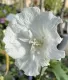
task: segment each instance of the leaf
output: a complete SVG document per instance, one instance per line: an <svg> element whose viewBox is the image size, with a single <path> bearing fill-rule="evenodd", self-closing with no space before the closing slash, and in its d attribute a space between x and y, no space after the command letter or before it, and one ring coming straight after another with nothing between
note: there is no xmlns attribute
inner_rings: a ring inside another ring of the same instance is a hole
<svg viewBox="0 0 68 80"><path fill-rule="evenodd" d="M52 65L52 71L55 75L57 79L58 80L68 80L68 76L62 68L60 63L58 61L56 64Z"/></svg>
<svg viewBox="0 0 68 80"><path fill-rule="evenodd" d="M13 80L13 76L9 73L8 74L4 76L4 80Z"/></svg>
<svg viewBox="0 0 68 80"><path fill-rule="evenodd" d="M57 12L61 10L62 4L62 0L44 0L44 6L46 10L55 12L56 11Z"/></svg>

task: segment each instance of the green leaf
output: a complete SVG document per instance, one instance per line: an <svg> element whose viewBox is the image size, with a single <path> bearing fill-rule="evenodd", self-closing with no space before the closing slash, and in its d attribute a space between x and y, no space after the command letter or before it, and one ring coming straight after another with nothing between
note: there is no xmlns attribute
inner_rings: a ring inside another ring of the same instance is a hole
<svg viewBox="0 0 68 80"><path fill-rule="evenodd" d="M4 76L4 80L12 80L13 78L13 77L9 72L8 74Z"/></svg>
<svg viewBox="0 0 68 80"><path fill-rule="evenodd" d="M52 71L55 75L57 79L58 80L68 80L68 76L65 72L61 66L61 65L58 61L56 64L52 65Z"/></svg>
<svg viewBox="0 0 68 80"><path fill-rule="evenodd" d="M45 10L52 11L55 13L56 13L61 10L62 4L62 0L44 0L44 4Z"/></svg>

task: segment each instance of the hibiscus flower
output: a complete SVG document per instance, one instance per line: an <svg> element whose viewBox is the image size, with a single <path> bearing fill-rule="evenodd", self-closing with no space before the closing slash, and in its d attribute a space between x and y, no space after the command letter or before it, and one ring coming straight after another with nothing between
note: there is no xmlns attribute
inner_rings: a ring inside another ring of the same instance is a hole
<svg viewBox="0 0 68 80"><path fill-rule="evenodd" d="M28 76L34 76L39 75L41 67L47 67L49 64L50 60L54 59L55 60L60 60L65 57L65 55L64 51L60 50L57 49L57 46L62 40L57 31L57 25L63 21L60 18L53 15L52 12L41 12L39 8L35 7L30 7L28 8L24 8L22 12L20 13L15 15L15 19L14 17L13 19L9 24L6 30L4 39L2 40L4 41L6 45L5 44L5 49L8 55L15 59L15 64L19 69L24 71L24 75L25 74Z"/></svg>

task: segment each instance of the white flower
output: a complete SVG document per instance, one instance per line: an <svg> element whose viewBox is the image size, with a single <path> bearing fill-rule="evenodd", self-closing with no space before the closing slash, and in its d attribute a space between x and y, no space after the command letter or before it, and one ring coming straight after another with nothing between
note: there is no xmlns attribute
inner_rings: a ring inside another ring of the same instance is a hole
<svg viewBox="0 0 68 80"><path fill-rule="evenodd" d="M17 67L21 70L23 70L26 75L31 76L35 76L39 74L41 67L47 67L49 64L49 62L51 59L60 60L60 59L65 57L65 55L64 51L59 50L58 51L57 46L61 41L62 40L57 32L57 26L60 22L61 24L61 20L60 18L55 16L50 12L40 12L40 9L36 7L31 7L29 8L24 8L24 10L20 13L15 16L15 17L8 26L6 30L5 36L3 41L4 41L6 45L5 46L6 51L8 54L10 56L15 59L15 63Z"/></svg>

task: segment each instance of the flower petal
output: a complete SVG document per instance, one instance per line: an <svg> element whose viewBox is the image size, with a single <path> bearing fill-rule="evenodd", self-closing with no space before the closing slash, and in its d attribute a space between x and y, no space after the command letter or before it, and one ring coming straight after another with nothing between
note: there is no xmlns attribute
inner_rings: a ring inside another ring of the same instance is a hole
<svg viewBox="0 0 68 80"><path fill-rule="evenodd" d="M7 28L4 39L2 40L4 41L6 45L5 46L6 51L8 55L15 59L18 58L22 57L23 55L24 57L25 52L26 54L25 48L21 46L20 42L16 39L16 36L10 27L7 27Z"/></svg>
<svg viewBox="0 0 68 80"><path fill-rule="evenodd" d="M15 63L18 68L24 71L26 75L30 76L34 76L39 75L39 69L38 71L39 65L36 60L32 60L32 56L30 55L25 55L23 58L19 59L16 60ZM28 65L28 66L27 67L27 65Z"/></svg>
<svg viewBox="0 0 68 80"><path fill-rule="evenodd" d="M26 30L25 32L25 30L21 30L17 35L17 39L22 41L25 42L29 42L29 39L32 38L32 34L30 30Z"/></svg>
<svg viewBox="0 0 68 80"><path fill-rule="evenodd" d="M45 31L47 29L50 33L53 39L58 43L60 43L62 39L60 37L57 31L57 25L62 22L60 18L55 16L50 12L44 12L42 13L35 18L30 26L31 31L36 35L38 36L41 35L39 36L43 35L44 37L44 34L43 29ZM47 32L45 32L45 33L46 33Z"/></svg>
<svg viewBox="0 0 68 80"><path fill-rule="evenodd" d="M16 15L17 19L17 21L18 19L21 24L23 23L27 26L24 27L28 27L36 16L40 14L40 9L37 7L31 7L27 8L24 8L22 12L20 14Z"/></svg>
<svg viewBox="0 0 68 80"><path fill-rule="evenodd" d="M51 59L47 56L45 58L45 54L46 56L47 54L46 51L44 56L44 54L44 51L42 51L40 52L35 54L36 59L35 57L36 61L38 61L39 66L43 66L42 67L50 65L49 64L50 60ZM43 52L43 53L42 54L42 52Z"/></svg>
<svg viewBox="0 0 68 80"><path fill-rule="evenodd" d="M49 49L50 55L50 59L60 60L62 60L60 59L65 57L65 51L59 50L57 48L54 44L51 49L50 51Z"/></svg>
<svg viewBox="0 0 68 80"><path fill-rule="evenodd" d="M15 19L13 19L11 23L9 25L12 29L14 32L15 33L19 33L19 31L25 29L25 30L29 28L29 26L35 17L39 14L40 14L40 9L36 7L30 7L28 8L24 8L22 12L18 14L16 14Z"/></svg>

